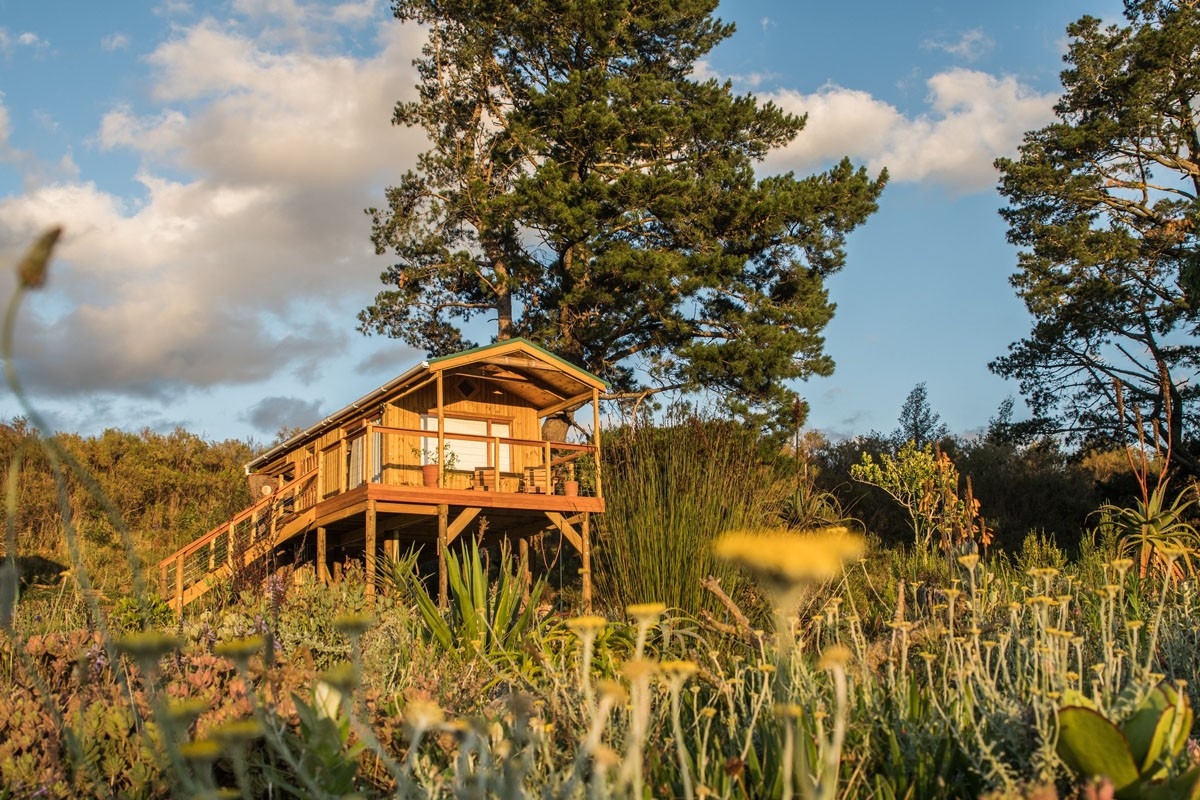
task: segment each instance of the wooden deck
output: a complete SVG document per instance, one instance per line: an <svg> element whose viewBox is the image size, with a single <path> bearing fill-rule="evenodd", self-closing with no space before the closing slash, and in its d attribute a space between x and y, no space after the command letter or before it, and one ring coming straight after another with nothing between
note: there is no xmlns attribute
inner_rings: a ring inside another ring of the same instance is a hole
<svg viewBox="0 0 1200 800"><path fill-rule="evenodd" d="M483 530L487 540L510 539L522 544L530 537L549 529L556 529L584 556L584 597L590 599L590 514L604 512L604 500L599 497L505 491L366 483L317 502L313 488L320 478L314 468L159 563L160 588L177 612L232 578L236 571L276 552L311 545L318 581L332 580L332 563L341 557L360 558L365 562L368 595L374 594L377 559L383 555L395 556L415 545L436 547L439 559L439 596L444 603L446 591L445 552L462 534Z"/></svg>
<svg viewBox="0 0 1200 800"><path fill-rule="evenodd" d="M590 515L604 511L600 449L600 394L608 383L523 339L512 339L425 361L303 431L265 451L245 466L255 503L159 563L161 590L177 610L233 579L253 577L249 570L289 553L294 560L313 561L319 579L329 581L330 564L361 557L366 566L367 593L374 594L376 561L381 554L398 555L402 545L433 544L438 554L440 600L446 601L446 550L462 534L513 539L524 549L530 536L556 528L581 554L584 601L590 598ZM567 437L565 431L549 434L544 422L591 404L592 428L587 442L550 441Z"/></svg>

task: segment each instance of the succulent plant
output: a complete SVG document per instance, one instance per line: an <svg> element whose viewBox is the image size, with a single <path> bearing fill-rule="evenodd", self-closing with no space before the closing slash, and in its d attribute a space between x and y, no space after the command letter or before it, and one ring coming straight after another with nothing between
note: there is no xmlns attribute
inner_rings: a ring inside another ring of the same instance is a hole
<svg viewBox="0 0 1200 800"><path fill-rule="evenodd" d="M1103 776L1111 780L1118 800L1138 798L1184 798L1200 800L1200 766L1193 766L1181 774L1172 774L1185 750L1194 716L1187 695L1168 682L1162 682L1152 690L1131 715L1119 727L1090 705L1070 705L1059 709L1058 755L1067 766L1084 778Z"/></svg>

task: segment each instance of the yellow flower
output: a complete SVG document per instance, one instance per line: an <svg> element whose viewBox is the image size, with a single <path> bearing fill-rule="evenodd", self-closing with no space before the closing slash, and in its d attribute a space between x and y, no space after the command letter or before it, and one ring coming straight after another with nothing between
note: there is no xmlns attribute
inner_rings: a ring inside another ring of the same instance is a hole
<svg viewBox="0 0 1200 800"><path fill-rule="evenodd" d="M669 679L677 679L681 681L694 674L698 671L698 666L695 662L688 660L670 660L662 662L659 666L664 675Z"/></svg>
<svg viewBox="0 0 1200 800"><path fill-rule="evenodd" d="M658 672L659 666L656 662L642 658L632 659L622 664L621 671L626 679L633 682L640 678L649 676Z"/></svg>
<svg viewBox="0 0 1200 800"><path fill-rule="evenodd" d="M362 634L368 630L374 623L373 619L369 614L361 613L341 615L334 619L333 623L334 627L342 633L348 636L357 636Z"/></svg>
<svg viewBox="0 0 1200 800"><path fill-rule="evenodd" d="M249 637L220 643L214 649L216 655L236 660L243 660L248 659L255 654L265 646L265 640L263 636L257 635Z"/></svg>
<svg viewBox="0 0 1200 800"><path fill-rule="evenodd" d="M627 701L628 696L621 684L616 681L609 679L603 679L596 684L601 696L610 698L614 705L621 706Z"/></svg>
<svg viewBox="0 0 1200 800"><path fill-rule="evenodd" d="M209 762L214 761L220 756L221 746L218 742L211 739L202 739L185 743L180 746L180 754L187 760L197 762Z"/></svg>
<svg viewBox="0 0 1200 800"><path fill-rule="evenodd" d="M657 621L666 610L666 605L658 602L633 604L626 607L627 614L639 623L647 624L651 624Z"/></svg>
<svg viewBox="0 0 1200 800"><path fill-rule="evenodd" d="M235 742L247 742L260 738L264 732L260 722L251 718L230 721L211 730L211 736L218 741Z"/></svg>
<svg viewBox="0 0 1200 800"><path fill-rule="evenodd" d="M864 540L844 527L832 527L803 533L782 529L733 531L720 536L714 544L714 552L719 557L744 567L765 582L787 589L806 584L822 582L839 574L845 563L860 558L866 548Z"/></svg>
<svg viewBox="0 0 1200 800"><path fill-rule="evenodd" d="M774 708L775 715L779 718L786 719L799 719L803 714L803 708L797 704L793 703L777 704Z"/></svg>
<svg viewBox="0 0 1200 800"><path fill-rule="evenodd" d="M197 718L208 708L208 704L201 700L194 698L186 698L179 701L169 704L167 708L167 715L171 721L184 724L189 724Z"/></svg>
<svg viewBox="0 0 1200 800"><path fill-rule="evenodd" d="M587 615L569 619L566 623L567 627L580 636L587 634L595 635L603 631L607 624L607 620L603 617L594 615Z"/></svg>
<svg viewBox="0 0 1200 800"><path fill-rule="evenodd" d="M444 720L444 712L437 704L431 701L411 701L404 710L406 720L412 728L423 731L439 724Z"/></svg>
<svg viewBox="0 0 1200 800"><path fill-rule="evenodd" d="M138 659L145 659L154 660L178 648L180 644L178 639L160 632L152 630L128 634L116 642L117 646L121 651Z"/></svg>
<svg viewBox="0 0 1200 800"><path fill-rule="evenodd" d="M844 668L847 663L851 660L852 654L849 648L842 644L834 644L826 649L821 656L818 666L822 669Z"/></svg>
<svg viewBox="0 0 1200 800"><path fill-rule="evenodd" d="M359 676L357 666L351 662L341 662L320 675L317 683L323 683L345 694L350 694L356 689L359 683Z"/></svg>

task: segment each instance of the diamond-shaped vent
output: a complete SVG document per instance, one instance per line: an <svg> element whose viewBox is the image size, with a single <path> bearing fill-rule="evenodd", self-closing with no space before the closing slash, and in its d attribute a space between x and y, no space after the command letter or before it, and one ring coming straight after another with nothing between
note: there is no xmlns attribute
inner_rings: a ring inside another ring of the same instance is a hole
<svg viewBox="0 0 1200 800"><path fill-rule="evenodd" d="M473 382L467 379L461 379L457 385L457 389L463 398L468 399L477 392L477 388Z"/></svg>

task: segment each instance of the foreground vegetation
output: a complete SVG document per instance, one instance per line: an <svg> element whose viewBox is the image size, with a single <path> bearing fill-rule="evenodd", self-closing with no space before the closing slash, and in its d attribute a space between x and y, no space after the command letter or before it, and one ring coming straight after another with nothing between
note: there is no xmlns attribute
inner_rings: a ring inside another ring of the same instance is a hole
<svg viewBox="0 0 1200 800"><path fill-rule="evenodd" d="M1108 539L1072 561L1046 540L1032 536L1018 556L956 557L872 548L828 584L803 571L786 582L801 604L779 639L728 614L708 622L649 603L573 618L546 605L522 607L513 564L491 574L470 551L458 565L452 609L443 616L399 563L388 576L390 593L368 609L359 569L334 588L278 580L228 606L140 630L149 609L97 609L74 591L19 603L1 657L0 778L12 796L166 796L228 788L243 796L524 796L914 797L1017 796L1048 784L1070 792L1078 780L1056 751L1060 706L1085 704L1113 721L1125 720L1160 681L1179 682L1192 697L1199 650L1195 586L1166 572L1141 575ZM1167 776L1183 774L1187 752L1176 748L1159 765ZM50 614L60 632L28 634ZM788 533L793 541L825 548L824 540Z"/></svg>
<svg viewBox="0 0 1200 800"><path fill-rule="evenodd" d="M177 621L152 594L89 591L85 565L54 587L32 589L4 609L0 665L0 783L11 797L166 796L642 797L1011 797L1119 790L1119 797L1184 796L1194 790L1189 751L1200 633L1186 501L1158 510L1156 535L1146 535L1132 510L1105 509L1071 554L1042 534L1031 534L1009 552L983 546L988 528L961 479L921 484L931 496L911 504L906 545L826 526L841 514L838 500L815 487L812 464L776 454L736 424L688 418L614 435L611 451L626 479L610 481L611 505L597 542L599 607L592 616L573 605L572 579L547 569L526 599L510 554L471 543L452 560L452 607L442 613L430 599L410 557L385 569L382 597L368 607L361 569L352 563L337 586L319 587L309 571L275 573L265 584ZM1138 763L1107 789L1084 787L1079 758L1063 741L1101 736L1137 742L1149 718L1155 744L1126 746ZM892 467L948 469L911 446L895 451Z"/></svg>

